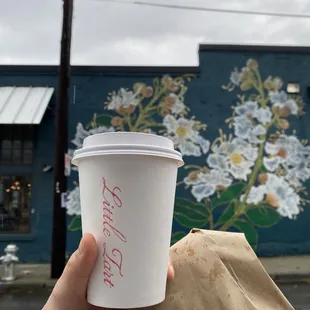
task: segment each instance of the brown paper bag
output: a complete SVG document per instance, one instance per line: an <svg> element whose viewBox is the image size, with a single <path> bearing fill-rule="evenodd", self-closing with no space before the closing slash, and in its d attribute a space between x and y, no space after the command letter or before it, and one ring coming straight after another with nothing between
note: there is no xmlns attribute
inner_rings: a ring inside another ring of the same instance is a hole
<svg viewBox="0 0 310 310"><path fill-rule="evenodd" d="M171 256L173 260L176 272L176 279L168 283L166 299L162 304L146 309L151 310L219 310L292 310L293 308L266 272L242 233L233 233L193 229L187 236L171 247Z"/></svg>

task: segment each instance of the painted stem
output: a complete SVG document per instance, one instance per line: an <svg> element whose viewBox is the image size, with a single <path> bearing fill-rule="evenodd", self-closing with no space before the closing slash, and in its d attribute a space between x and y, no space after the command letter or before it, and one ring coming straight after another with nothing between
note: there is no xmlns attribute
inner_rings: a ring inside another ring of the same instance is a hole
<svg viewBox="0 0 310 310"><path fill-rule="evenodd" d="M145 125L141 126L139 130L142 131L149 128L160 127L165 127L163 124L159 123L147 123L146 121Z"/></svg>
<svg viewBox="0 0 310 310"><path fill-rule="evenodd" d="M232 225L242 214L240 211L242 208L240 208L240 210L236 213L234 215L230 220L223 224L219 230L222 231L227 231ZM238 202L234 201L235 207L236 209L236 203ZM217 224L216 226L218 226Z"/></svg>
<svg viewBox="0 0 310 310"><path fill-rule="evenodd" d="M130 132L131 130L132 132L132 127L133 125L132 124L131 117L128 113L128 117L126 118L127 120L127 124Z"/></svg>
<svg viewBox="0 0 310 310"><path fill-rule="evenodd" d="M246 208L246 201L249 195L251 189L254 184L260 170L262 163L262 159L264 147L265 143L262 143L259 150L259 157L257 161L249 181L245 194L244 198L239 209L234 215L231 219L221 226L220 231L224 231L228 230L237 219L245 212Z"/></svg>
<svg viewBox="0 0 310 310"><path fill-rule="evenodd" d="M120 128L121 131L125 131L124 124L122 124L124 123L120 124L119 128Z"/></svg>
<svg viewBox="0 0 310 310"><path fill-rule="evenodd" d="M203 168L201 166L195 165L187 165L183 168L186 169L196 169L200 170Z"/></svg>
<svg viewBox="0 0 310 310"><path fill-rule="evenodd" d="M265 94L263 84L260 73L257 69L256 71L255 71L258 82L258 90L260 95L262 99L262 107L265 108L267 104L265 97Z"/></svg>
<svg viewBox="0 0 310 310"><path fill-rule="evenodd" d="M258 158L256 162L247 187L245 193L244 198L238 211L234 215L231 219L221 226L220 230L225 231L229 229L233 224L246 210L247 204L246 202L250 193L251 189L255 183L263 163L263 159L264 149L267 139L267 134L270 127L277 121L275 116L272 121L265 127L267 133L263 137L263 139L260 145L258 153ZM256 70L255 75L257 79L257 85L254 85L262 99L262 107L266 107L268 100L266 100L262 80L260 74L258 70Z"/></svg>
<svg viewBox="0 0 310 310"><path fill-rule="evenodd" d="M132 128L132 131L137 131L141 123L144 119L145 118L145 114L148 113L150 108L152 108L153 104L159 99L161 95L165 93L166 89L166 87L164 87L159 91L157 92L144 109L143 108L143 107L140 109L138 118L135 124Z"/></svg>
<svg viewBox="0 0 310 310"><path fill-rule="evenodd" d="M232 225L246 210L247 204L246 202L248 198L250 191L256 180L260 171L263 161L263 157L264 149L267 139L267 133L271 126L275 123L276 119L275 117L266 127L266 133L263 138L262 142L259 149L258 156L254 169L252 173L247 187L245 193L244 198L241 204L241 206L234 216L228 221L220 228L221 231L225 231L232 226Z"/></svg>

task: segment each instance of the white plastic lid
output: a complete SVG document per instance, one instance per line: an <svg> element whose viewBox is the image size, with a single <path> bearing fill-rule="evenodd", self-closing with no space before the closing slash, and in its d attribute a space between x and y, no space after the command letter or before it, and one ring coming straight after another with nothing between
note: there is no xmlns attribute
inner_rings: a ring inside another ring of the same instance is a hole
<svg viewBox="0 0 310 310"><path fill-rule="evenodd" d="M78 160L86 157L108 155L143 155L163 157L176 160L178 163L179 168L184 164L181 153L175 150L174 149L174 145L172 141L164 137L152 134L129 132L109 132L89 136L84 140L82 148L75 151L72 161L74 165L78 166Z"/></svg>

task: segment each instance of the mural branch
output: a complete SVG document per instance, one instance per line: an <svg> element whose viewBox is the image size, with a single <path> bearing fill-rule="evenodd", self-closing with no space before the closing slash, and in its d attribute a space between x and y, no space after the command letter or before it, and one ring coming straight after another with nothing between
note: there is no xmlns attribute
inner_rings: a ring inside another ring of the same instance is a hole
<svg viewBox="0 0 310 310"><path fill-rule="evenodd" d="M185 75L173 78L167 75L161 78L154 78L152 85L137 82L129 89L122 88L109 94L103 108L108 113L96 114L85 127L79 122L73 144L77 148L81 147L84 137L97 133L123 130L161 134L171 139L176 147L185 157L187 177L179 181L178 186L190 191L194 199L176 198L174 219L182 229L173 233L172 242L179 240L193 227L215 229L225 231L231 229L244 232L254 249L258 241L257 227L267 228L277 224L282 218L295 219L308 201L304 198L308 195L303 184L310 178L310 148L306 141L297 139L295 131L290 128L291 118L303 115L303 103L300 97L290 97L282 88L283 83L280 78L268 76L265 80L261 77L257 60L249 59L245 67L240 69L236 68L231 74L229 84L221 87L228 92L240 90L231 117L225 121L230 132L224 133L224 129L219 129L219 136L211 143L200 134L208 127L191 115L184 98L188 89L187 85L195 76ZM68 214L76 216L72 219L69 229L74 230L80 229L80 214L79 191L78 185L68 194ZM196 158L206 156L204 166L196 165ZM74 150L69 150L71 156Z"/></svg>

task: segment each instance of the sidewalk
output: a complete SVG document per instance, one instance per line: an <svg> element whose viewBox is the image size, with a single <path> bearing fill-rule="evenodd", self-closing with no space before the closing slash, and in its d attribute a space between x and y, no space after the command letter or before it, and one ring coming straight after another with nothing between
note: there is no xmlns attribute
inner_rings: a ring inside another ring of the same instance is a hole
<svg viewBox="0 0 310 310"><path fill-rule="evenodd" d="M260 259L263 265L271 277L278 283L292 283L299 282L310 283L310 256L292 256L290 257L282 257L262 258ZM1 285L15 286L13 287L27 286L29 285L34 286L53 287L57 281L50 279L50 264L18 264L16 267L16 271L17 279L14 281L6 283L0 281ZM0 264L0 278L3 274L3 266Z"/></svg>
<svg viewBox="0 0 310 310"><path fill-rule="evenodd" d="M5 283L0 281L0 309L10 309L15 310L26 309L31 310L42 309L56 281L50 279L50 264L41 264L39 265L18 265L16 269L18 278L14 282ZM265 258L261 260L266 269L296 310L310 310L310 272L309 268L310 256L296 257L290 258L286 257L272 258ZM3 266L0 266L0 276L3 276Z"/></svg>
<svg viewBox="0 0 310 310"><path fill-rule="evenodd" d="M305 255L303 256L291 256L277 257L259 258L262 264L271 277L275 280L284 280L297 279L310 278L310 255Z"/></svg>
<svg viewBox="0 0 310 310"><path fill-rule="evenodd" d="M16 266L16 273L17 279L11 282L4 282L0 280L2 285L18 287L27 286L35 286L50 287L54 287L56 280L50 279L50 264L20 264ZM0 279L3 274L3 266L0 265Z"/></svg>

